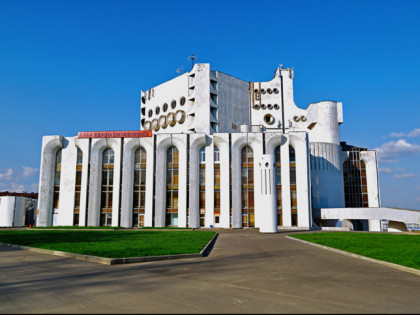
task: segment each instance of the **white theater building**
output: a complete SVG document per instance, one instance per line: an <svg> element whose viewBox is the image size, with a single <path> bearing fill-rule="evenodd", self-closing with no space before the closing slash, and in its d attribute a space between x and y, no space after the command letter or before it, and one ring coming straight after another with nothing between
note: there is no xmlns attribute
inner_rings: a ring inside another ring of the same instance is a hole
<svg viewBox="0 0 420 315"><path fill-rule="evenodd" d="M340 143L339 127L343 120L342 103L331 101L314 103L303 109L296 106L293 95L293 69L277 68L271 81L265 82L248 82L211 69L209 64L196 64L191 71L141 93L140 131L81 132L75 137L43 136L37 220L38 226L59 225L100 226L105 225L126 227L141 226L155 227L174 226L182 227L259 228L264 232L274 232L282 228L298 228L309 229L320 224L312 216L322 208L346 208L380 207L376 152Z"/></svg>

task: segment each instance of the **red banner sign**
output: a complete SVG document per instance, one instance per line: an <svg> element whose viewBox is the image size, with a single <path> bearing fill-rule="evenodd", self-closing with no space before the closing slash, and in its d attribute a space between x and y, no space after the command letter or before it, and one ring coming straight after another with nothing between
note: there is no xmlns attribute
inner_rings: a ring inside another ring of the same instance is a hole
<svg viewBox="0 0 420 315"><path fill-rule="evenodd" d="M121 138L125 137L129 138L142 137L151 137L152 135L152 131L150 130L138 130L134 131L105 131L83 132L79 132L78 134L78 138Z"/></svg>

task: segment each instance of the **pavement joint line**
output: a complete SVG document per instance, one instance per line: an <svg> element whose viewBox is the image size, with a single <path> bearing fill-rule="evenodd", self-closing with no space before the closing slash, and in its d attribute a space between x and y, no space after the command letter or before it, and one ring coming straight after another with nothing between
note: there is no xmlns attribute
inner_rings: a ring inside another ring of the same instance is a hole
<svg viewBox="0 0 420 315"><path fill-rule="evenodd" d="M318 244L292 237L286 235L285 238L297 241L310 245L328 250L337 253L356 258L379 264L393 268L420 276L420 270L413 268L408 267L380 260L349 252L342 250L337 249L323 245Z"/></svg>
<svg viewBox="0 0 420 315"><path fill-rule="evenodd" d="M110 258L88 255L67 252L61 251L38 248L20 245L4 243L0 242L0 245L12 248L21 249L40 253L63 257L71 258L109 265L123 264L155 261L170 260L190 258L196 258L203 257L208 248L215 242L217 238L219 233L216 233L212 238L206 245L199 253L167 255L153 256L130 257L122 258Z"/></svg>

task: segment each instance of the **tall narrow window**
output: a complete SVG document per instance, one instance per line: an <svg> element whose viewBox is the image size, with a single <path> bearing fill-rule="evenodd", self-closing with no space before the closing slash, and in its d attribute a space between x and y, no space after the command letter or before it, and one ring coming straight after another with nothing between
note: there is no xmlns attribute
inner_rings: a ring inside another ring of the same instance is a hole
<svg viewBox="0 0 420 315"><path fill-rule="evenodd" d="M178 183L179 161L179 155L178 151L176 147L172 146L167 151L167 161L166 184L167 187L166 192L166 217L165 226L178 226Z"/></svg>
<svg viewBox="0 0 420 315"><path fill-rule="evenodd" d="M53 198L53 207L52 211L54 214L54 211L58 209L59 205L59 196L60 186L61 170L62 150L63 149L59 149L56 154L55 163L54 187Z"/></svg>
<svg viewBox="0 0 420 315"><path fill-rule="evenodd" d="M242 183L242 217L243 227L255 227L254 206L254 181L253 158L253 151L249 146L245 146L242 150L241 154L242 174L241 185Z"/></svg>
<svg viewBox="0 0 420 315"><path fill-rule="evenodd" d="M219 225L220 221L220 155L218 147L214 147L214 223Z"/></svg>
<svg viewBox="0 0 420 315"><path fill-rule="evenodd" d="M356 147L347 145L343 151L348 151L349 157L343 164L344 189L345 195L345 207L368 207L368 194L367 185L366 170L365 163L361 159L360 152L367 150L364 148Z"/></svg>
<svg viewBox="0 0 420 315"><path fill-rule="evenodd" d="M205 205L205 147L202 147L199 152L200 165L199 174L199 198L200 220L200 226L203 227L205 226L205 210L206 212Z"/></svg>
<svg viewBox="0 0 420 315"><path fill-rule="evenodd" d="M277 218L278 224L279 226L283 226L282 219L282 195L281 197L282 192L281 173L281 156L280 152L281 150L279 145L275 149L275 164L276 170L275 168L276 182L277 202Z"/></svg>
<svg viewBox="0 0 420 315"><path fill-rule="evenodd" d="M146 150L140 147L135 151L135 155L134 160L135 160L134 175L134 185L133 206L133 226L144 226L145 201L146 183Z"/></svg>
<svg viewBox="0 0 420 315"><path fill-rule="evenodd" d="M73 225L75 226L79 226L80 201L81 192L82 170L83 155L82 151L78 148L77 149L76 170L75 191L74 213L73 221Z"/></svg>
<svg viewBox="0 0 420 315"><path fill-rule="evenodd" d="M100 226L111 226L112 222L113 185L114 169L114 153L112 149L109 148L103 151L102 170L102 178L101 199L101 203Z"/></svg>
<svg viewBox="0 0 420 315"><path fill-rule="evenodd" d="M289 150L290 172L290 181L291 203L291 216L292 226L298 226L297 208L296 177L296 162L295 151L293 147L289 146Z"/></svg>

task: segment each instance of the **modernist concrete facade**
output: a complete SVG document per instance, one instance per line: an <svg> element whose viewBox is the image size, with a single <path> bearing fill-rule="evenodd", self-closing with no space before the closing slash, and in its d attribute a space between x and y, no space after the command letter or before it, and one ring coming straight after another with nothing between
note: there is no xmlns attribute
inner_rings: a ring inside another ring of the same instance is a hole
<svg viewBox="0 0 420 315"><path fill-rule="evenodd" d="M312 228L316 226L312 215L322 208L345 208L347 203L354 207L380 207L376 152L340 143L339 126L343 121L342 103L329 101L310 104L305 110L296 106L293 96L293 69L276 69L273 79L267 82L247 82L211 69L209 64L196 64L192 70L147 91L141 91L140 126L141 134L92 133L88 135L81 133L76 137L47 136L43 137L37 225L71 225L90 226L107 225L127 227L140 226L157 226L243 228L253 227L260 228L262 232L276 232L278 228Z"/></svg>

